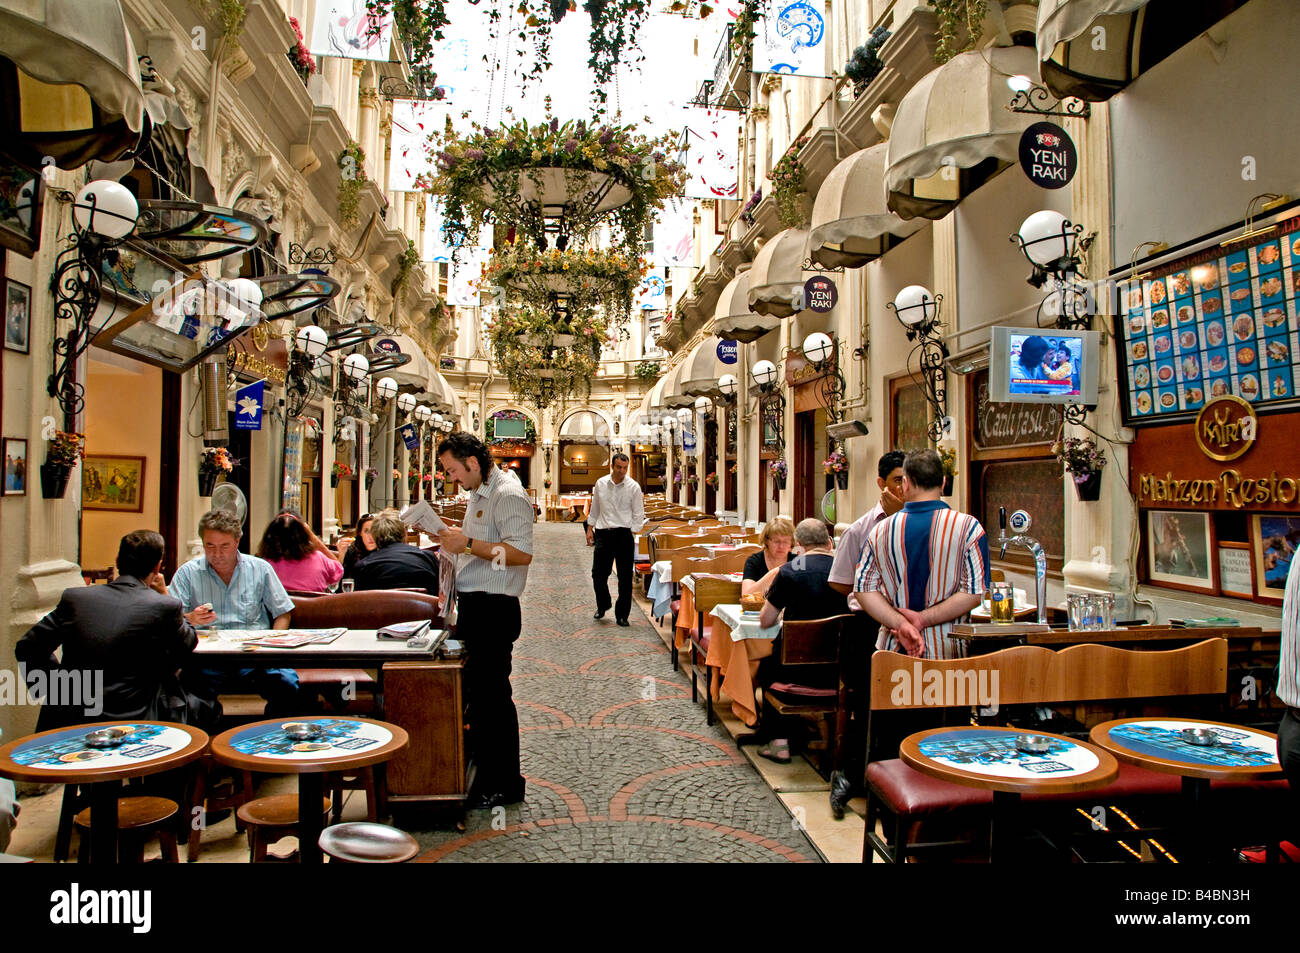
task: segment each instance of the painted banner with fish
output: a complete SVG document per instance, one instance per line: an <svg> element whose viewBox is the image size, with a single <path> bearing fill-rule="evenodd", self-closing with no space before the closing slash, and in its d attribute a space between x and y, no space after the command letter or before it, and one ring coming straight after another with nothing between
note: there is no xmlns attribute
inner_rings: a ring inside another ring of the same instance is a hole
<svg viewBox="0 0 1300 953"><path fill-rule="evenodd" d="M831 75L827 68L827 52L830 46L830 23L822 9L822 5L804 0L764 0L760 19L756 22L753 49L753 70L757 72L818 77Z"/></svg>

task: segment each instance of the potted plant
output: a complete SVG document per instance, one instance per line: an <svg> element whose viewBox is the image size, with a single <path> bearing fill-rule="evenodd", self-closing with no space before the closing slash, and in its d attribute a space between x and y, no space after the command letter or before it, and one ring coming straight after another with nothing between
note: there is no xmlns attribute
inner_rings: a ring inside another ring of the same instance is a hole
<svg viewBox="0 0 1300 953"><path fill-rule="evenodd" d="M543 483L544 489L549 490L552 486L552 481L550 478L546 478Z"/></svg>
<svg viewBox="0 0 1300 953"><path fill-rule="evenodd" d="M827 459L822 462L825 474L834 476L839 489L848 489L849 465L846 455L837 449L832 451Z"/></svg>
<svg viewBox="0 0 1300 953"><path fill-rule="evenodd" d="M698 475L694 472L689 472L685 479L686 483L693 488L697 486L699 481Z"/></svg>
<svg viewBox="0 0 1300 953"><path fill-rule="evenodd" d="M955 448L939 448L939 453L944 475L942 496L951 496L953 492L954 480L957 473L956 462L957 456Z"/></svg>
<svg viewBox="0 0 1300 953"><path fill-rule="evenodd" d="M210 497L218 478L227 476L233 469L235 461L229 450L224 447L207 447L202 452L200 459L198 472L199 496L204 497Z"/></svg>
<svg viewBox="0 0 1300 953"><path fill-rule="evenodd" d="M750 197L741 211L740 216L743 222L751 227L754 223L753 213L757 206L762 201L762 188L758 188Z"/></svg>
<svg viewBox="0 0 1300 953"><path fill-rule="evenodd" d="M778 489L785 489L788 475L788 467L783 458L770 462L769 469L775 484Z"/></svg>
<svg viewBox="0 0 1300 953"><path fill-rule="evenodd" d="M365 487L368 491L372 486L378 474L378 470L373 467L365 469Z"/></svg>
<svg viewBox="0 0 1300 953"><path fill-rule="evenodd" d="M673 480L674 484L678 485L682 484L683 480L683 472L679 469L674 471L674 475Z"/></svg>
<svg viewBox="0 0 1300 953"><path fill-rule="evenodd" d="M805 136L796 140L777 163L769 175L774 185L773 196L777 206L778 218L783 226L792 227L806 224L808 213L807 203L801 199L807 195L804 191L804 176L798 157L799 151L810 140Z"/></svg>
<svg viewBox="0 0 1300 953"><path fill-rule="evenodd" d="M331 487L338 487L340 478L351 477L353 474L351 467L344 463L336 461L332 464L331 473Z"/></svg>
<svg viewBox="0 0 1300 953"><path fill-rule="evenodd" d="M1066 472L1072 475L1075 485L1077 495L1080 501L1099 501L1102 471L1108 461L1105 453L1091 437L1074 438L1057 439L1051 447L1053 453L1062 463Z"/></svg>
<svg viewBox="0 0 1300 953"><path fill-rule="evenodd" d="M851 59L845 64L844 73L854 84L855 99L883 69L885 64L879 55L879 50L891 34L882 26L877 26L871 33L866 43L854 51Z"/></svg>
<svg viewBox="0 0 1300 953"><path fill-rule="evenodd" d="M720 479L717 471L708 473L705 479L706 485L715 489L719 486Z"/></svg>
<svg viewBox="0 0 1300 953"><path fill-rule="evenodd" d="M660 364L656 361L642 361L636 367L636 375L639 380L644 381L652 381L656 380L659 374Z"/></svg>
<svg viewBox="0 0 1300 953"><path fill-rule="evenodd" d="M85 435L57 430L49 444L46 461L39 465L43 499L60 499L64 497L72 469L85 454Z"/></svg>
<svg viewBox="0 0 1300 953"><path fill-rule="evenodd" d="M308 77L317 71L316 61L305 43L303 34L297 19L289 16L289 22L296 36L296 44L288 52L288 57L305 84L307 83Z"/></svg>

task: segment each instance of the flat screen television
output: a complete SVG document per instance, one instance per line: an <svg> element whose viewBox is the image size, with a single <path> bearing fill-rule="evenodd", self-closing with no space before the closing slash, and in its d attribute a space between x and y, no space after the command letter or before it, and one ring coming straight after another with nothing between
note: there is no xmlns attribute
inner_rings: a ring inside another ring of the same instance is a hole
<svg viewBox="0 0 1300 953"><path fill-rule="evenodd" d="M494 425L494 438L500 438L525 439L527 434L527 420L520 418L496 418Z"/></svg>
<svg viewBox="0 0 1300 953"><path fill-rule="evenodd" d="M1072 403L1090 406L1097 404L1099 352L1099 333L1094 331L1046 329L1013 327L992 327L991 331L990 352L989 398L998 402Z"/></svg>

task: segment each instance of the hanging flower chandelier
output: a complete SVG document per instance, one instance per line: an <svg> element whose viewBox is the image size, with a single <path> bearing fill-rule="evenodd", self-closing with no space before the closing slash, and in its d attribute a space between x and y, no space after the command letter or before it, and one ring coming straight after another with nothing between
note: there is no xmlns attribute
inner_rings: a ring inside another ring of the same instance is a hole
<svg viewBox="0 0 1300 953"><path fill-rule="evenodd" d="M557 402L562 407L571 398L585 399L590 396L591 382L597 373L602 345L608 342L608 324L594 312L570 313L524 307L505 311L497 315L488 332L495 362L516 397L541 409Z"/></svg>
<svg viewBox="0 0 1300 953"><path fill-rule="evenodd" d="M493 297L540 309L554 309L557 302L573 314L601 309L612 325L621 325L630 316L634 297L646 270L642 259L618 250L597 249L537 251L521 244L512 244L494 250L480 280L480 290L502 289Z"/></svg>

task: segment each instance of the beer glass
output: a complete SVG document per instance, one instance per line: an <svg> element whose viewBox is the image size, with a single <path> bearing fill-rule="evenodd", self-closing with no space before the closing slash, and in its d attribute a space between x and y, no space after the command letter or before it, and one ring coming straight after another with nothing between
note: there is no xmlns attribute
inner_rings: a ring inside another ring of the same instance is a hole
<svg viewBox="0 0 1300 953"><path fill-rule="evenodd" d="M1006 624L1014 622L1014 588L1010 583L998 582L992 584L990 588L990 621L999 624Z"/></svg>

